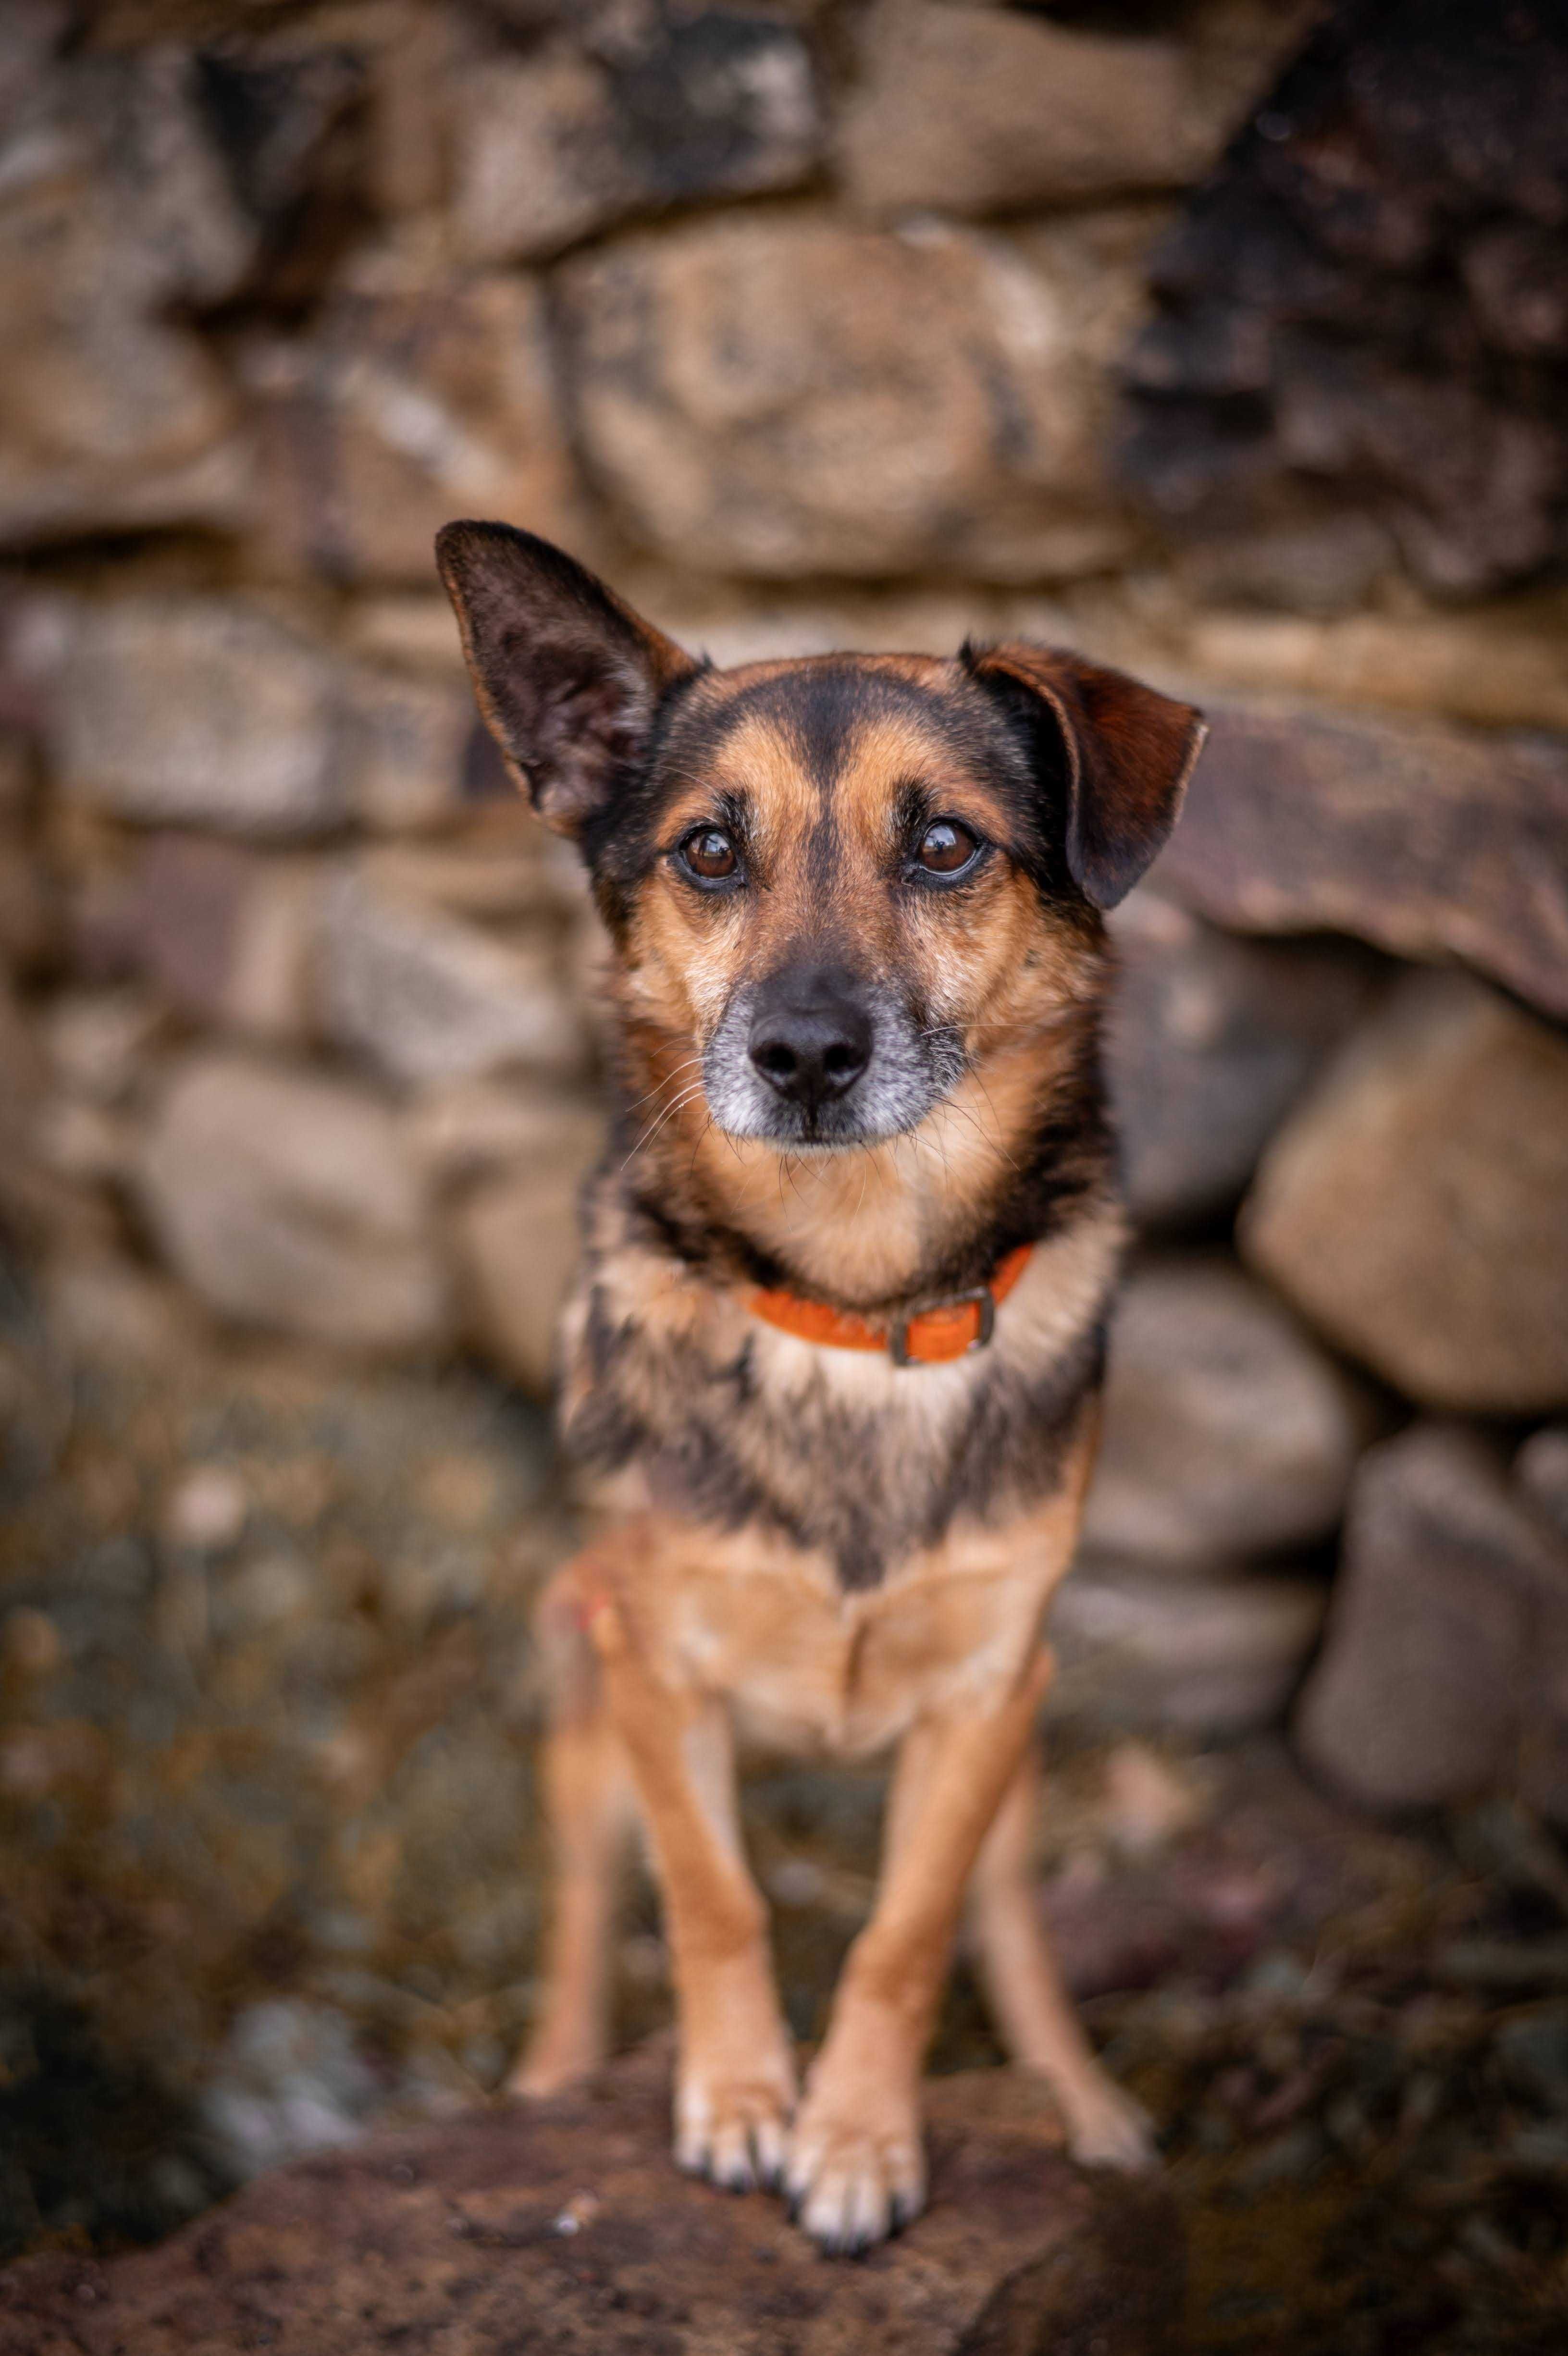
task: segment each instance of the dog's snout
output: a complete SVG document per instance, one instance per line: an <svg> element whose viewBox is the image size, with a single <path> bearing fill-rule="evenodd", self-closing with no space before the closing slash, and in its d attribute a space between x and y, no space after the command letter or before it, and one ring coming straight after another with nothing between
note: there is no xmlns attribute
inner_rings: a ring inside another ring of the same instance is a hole
<svg viewBox="0 0 1568 2356"><path fill-rule="evenodd" d="M843 980L824 973L790 976L768 990L754 1016L748 1049L753 1066L780 1097L811 1111L845 1095L865 1071L872 1057L873 1028L870 1015Z"/></svg>

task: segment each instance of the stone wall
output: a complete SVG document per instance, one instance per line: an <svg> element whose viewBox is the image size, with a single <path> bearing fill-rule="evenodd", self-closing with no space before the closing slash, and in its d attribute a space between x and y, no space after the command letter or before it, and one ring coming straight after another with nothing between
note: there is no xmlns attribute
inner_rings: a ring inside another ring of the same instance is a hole
<svg viewBox="0 0 1568 2356"><path fill-rule="evenodd" d="M224 1330L421 1362L475 1351L542 1397L579 1177L598 1140L590 915L573 862L510 801L472 712L429 543L453 515L500 515L566 541L673 633L725 659L841 644L936 648L1003 629L1064 640L1197 697L1217 723L1172 851L1115 920L1125 971L1112 1056L1143 1244L1117 1333L1107 1457L1059 1622L1068 1707L1224 1733L1283 1711L1330 1616L1299 1721L1311 1759L1374 1803L1422 1804L1500 1782L1568 1818L1568 598L1561 582L1563 153L1521 132L1503 168L1486 107L1559 87L1568 52L1541 11L1457 27L1412 132L1379 9L1233 0L1019 10L946 0L329 1L280 10L217 0L16 0L0 24L0 1208L51 1312L171 1280Z"/></svg>

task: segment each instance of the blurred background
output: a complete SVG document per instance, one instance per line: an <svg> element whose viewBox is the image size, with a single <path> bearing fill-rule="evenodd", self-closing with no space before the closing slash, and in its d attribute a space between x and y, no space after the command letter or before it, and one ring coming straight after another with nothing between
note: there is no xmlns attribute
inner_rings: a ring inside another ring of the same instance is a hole
<svg viewBox="0 0 1568 2356"><path fill-rule="evenodd" d="M572 1265L574 1194L600 1138L590 912L570 856L512 803L474 718L430 542L452 516L502 517L564 541L672 635L724 661L844 645L950 651L966 633L1059 640L1204 703L1215 727L1174 845L1114 921L1123 971L1111 1055L1140 1243L1114 1338L1108 1439L1079 1564L1060 1601L1042 1897L1101 2042L1160 2117L1193 2239L1192 2348L1316 2354L1561 2349L1568 2301L1568 18L1552 0L1090 0L1016 8L946 0L6 0L0 49L0 2254L153 2239L271 2161L494 2090L529 2017L541 1908L527 1605L573 1532L548 1434L549 1331ZM870 1895L878 1781L763 1762L746 1799L796 2029L808 2037ZM638 1885L619 1959L626 2037L669 2016L657 1908ZM961 1970L938 2066L994 2053Z"/></svg>

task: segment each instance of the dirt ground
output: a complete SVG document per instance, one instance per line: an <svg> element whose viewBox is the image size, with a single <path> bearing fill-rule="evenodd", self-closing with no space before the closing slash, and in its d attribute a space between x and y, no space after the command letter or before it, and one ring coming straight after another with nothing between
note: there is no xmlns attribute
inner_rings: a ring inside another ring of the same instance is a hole
<svg viewBox="0 0 1568 2356"><path fill-rule="evenodd" d="M215 1338L132 1271L84 1269L42 1291L7 1272L0 1296L0 2255L56 2245L111 2249L156 2238L262 2165L351 2135L371 2117L416 2116L489 2097L529 2018L541 1904L527 1601L572 1535L542 1415L478 1371L382 1372ZM1210 1753L1054 1720L1055 1795L1040 1837L1044 1901L1098 2040L1155 2114L1190 2234L1192 2356L1546 2356L1568 2344L1568 1871L1561 1847L1510 1805L1390 1831L1349 1817L1301 1780L1277 1738ZM870 1900L882 1794L878 1777L760 1762L746 1782L746 1818L796 2032L820 2035L834 1973ZM669 2019L669 1989L652 1890L640 1874L628 1892L620 1952L620 2034L629 2042ZM997 2058L977 1994L960 1964L932 2061L942 2071Z"/></svg>

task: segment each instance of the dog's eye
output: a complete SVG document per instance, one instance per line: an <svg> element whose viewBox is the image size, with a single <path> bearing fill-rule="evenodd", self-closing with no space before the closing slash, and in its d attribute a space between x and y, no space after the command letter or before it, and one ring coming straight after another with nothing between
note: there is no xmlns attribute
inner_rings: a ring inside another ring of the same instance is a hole
<svg viewBox="0 0 1568 2356"><path fill-rule="evenodd" d="M939 820L928 829L919 845L917 855L919 865L930 873L950 875L968 866L980 848L977 838L965 827L952 820Z"/></svg>
<svg viewBox="0 0 1568 2356"><path fill-rule="evenodd" d="M705 881L721 881L733 875L738 867L738 853L733 839L722 829L709 826L696 829L683 840L679 847L681 859L696 876Z"/></svg>

